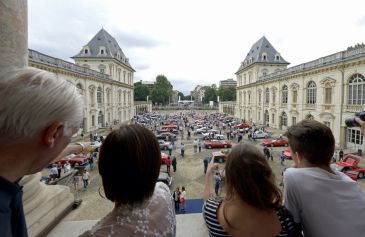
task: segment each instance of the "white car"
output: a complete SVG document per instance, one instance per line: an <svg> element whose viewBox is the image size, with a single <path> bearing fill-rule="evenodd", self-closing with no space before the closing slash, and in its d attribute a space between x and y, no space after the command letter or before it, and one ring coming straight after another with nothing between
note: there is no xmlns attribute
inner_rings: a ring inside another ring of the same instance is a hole
<svg viewBox="0 0 365 237"><path fill-rule="evenodd" d="M161 150L168 150L168 146L172 143L168 142L167 142L163 140L158 140L160 147Z"/></svg>
<svg viewBox="0 0 365 237"><path fill-rule="evenodd" d="M269 134L265 132L261 131L256 131L255 133L254 131L253 138L257 139L260 138L268 138L269 136Z"/></svg>

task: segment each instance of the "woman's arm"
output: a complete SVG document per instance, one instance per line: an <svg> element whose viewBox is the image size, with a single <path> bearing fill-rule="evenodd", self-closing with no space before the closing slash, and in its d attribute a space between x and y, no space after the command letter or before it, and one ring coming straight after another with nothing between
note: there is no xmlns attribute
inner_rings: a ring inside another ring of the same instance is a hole
<svg viewBox="0 0 365 237"><path fill-rule="evenodd" d="M207 168L207 170L205 178L205 184L203 196L204 201L205 201L215 193L214 191L213 182L213 172L218 169L218 164L214 163L214 159L213 156Z"/></svg>

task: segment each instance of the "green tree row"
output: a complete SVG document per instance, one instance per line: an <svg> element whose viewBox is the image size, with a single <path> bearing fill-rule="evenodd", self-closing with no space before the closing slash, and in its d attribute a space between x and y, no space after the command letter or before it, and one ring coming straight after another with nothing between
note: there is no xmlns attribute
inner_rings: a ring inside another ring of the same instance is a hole
<svg viewBox="0 0 365 237"><path fill-rule="evenodd" d="M203 103L207 104L210 100L211 101L217 102L217 96L221 97L220 98L220 101L235 101L236 99L236 87L232 86L222 87L221 86L218 90L215 84L211 85L213 86L207 87L206 86L203 99Z"/></svg>
<svg viewBox="0 0 365 237"><path fill-rule="evenodd" d="M140 82L138 82L134 83L135 88L134 89L134 100L137 101L146 101L148 95L150 100L154 103L168 104L170 99L172 95L172 90L173 88L171 84L167 78L163 75L159 75L156 77L156 81L153 87L152 91L145 85L144 85Z"/></svg>

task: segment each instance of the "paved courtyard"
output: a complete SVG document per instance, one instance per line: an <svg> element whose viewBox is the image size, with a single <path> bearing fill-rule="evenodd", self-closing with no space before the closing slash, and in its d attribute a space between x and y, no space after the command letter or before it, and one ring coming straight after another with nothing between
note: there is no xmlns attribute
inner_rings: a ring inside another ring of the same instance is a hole
<svg viewBox="0 0 365 237"><path fill-rule="evenodd" d="M173 190L177 187L185 186L187 193L187 199L192 199L201 198L204 186L204 172L203 159L206 157L211 156L211 152L219 150L220 149L204 149L204 147L200 153L194 153L193 148L193 142L196 137L194 134L190 140L186 140L186 131L185 134L185 139L181 140L181 136L177 135L178 139L176 143L177 149L173 151L172 156L176 156L177 160L177 169L176 173L172 173L173 179L171 190ZM99 195L99 190L102 195L101 180L96 168L90 171L91 175L91 181L88 189L84 192L81 188L78 192L74 190L71 184L69 184L70 188L75 194L76 198L81 198L83 201L81 205L69 215L67 216L66 220L92 220L99 219L106 215L114 206L111 202ZM280 165L279 152L287 148L283 147L273 147L274 161L269 161L270 164L275 174L277 185L282 181L282 172L285 167L289 167L292 163L292 161L286 161L284 166ZM185 157L182 159L179 150L182 141L186 146ZM278 130L269 128L267 130L274 138L282 132ZM364 192L365 190L365 180L359 180L358 183L361 187ZM257 140L255 143L258 148L262 149L261 144L262 140ZM246 135L242 140L249 142ZM237 144L237 140L232 140L232 144ZM166 166L162 166L160 170L166 170ZM219 167L223 168L224 164ZM121 189L123 184L121 183Z"/></svg>

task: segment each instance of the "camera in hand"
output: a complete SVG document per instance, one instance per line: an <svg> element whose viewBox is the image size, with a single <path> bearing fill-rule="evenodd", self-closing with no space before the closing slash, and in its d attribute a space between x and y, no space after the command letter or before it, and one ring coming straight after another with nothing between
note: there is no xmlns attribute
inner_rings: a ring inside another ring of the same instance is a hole
<svg viewBox="0 0 365 237"><path fill-rule="evenodd" d="M349 118L351 119L346 119L345 122L346 126L349 127L360 127L360 124L354 119L356 118ZM355 116L360 118L361 120L365 122L365 111L361 111L363 112L357 112L356 111Z"/></svg>

